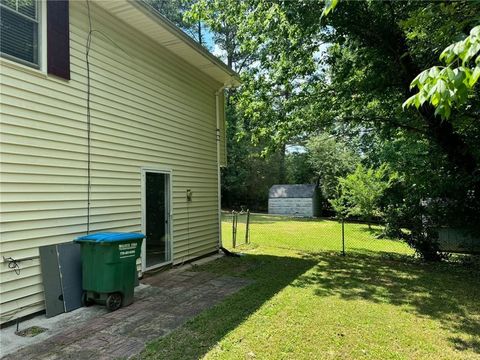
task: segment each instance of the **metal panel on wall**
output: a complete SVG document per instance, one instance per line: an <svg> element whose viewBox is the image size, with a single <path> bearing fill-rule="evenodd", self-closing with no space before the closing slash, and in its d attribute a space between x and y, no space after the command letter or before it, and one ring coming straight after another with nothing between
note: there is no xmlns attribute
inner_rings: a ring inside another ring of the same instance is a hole
<svg viewBox="0 0 480 360"><path fill-rule="evenodd" d="M65 243L55 245L43 246L39 248L43 283L44 287L46 314L47 317L51 317L74 310L82 306L81 302L82 290L82 273L81 264L80 245L72 243Z"/></svg>
<svg viewBox="0 0 480 360"><path fill-rule="evenodd" d="M46 317L52 317L60 314L64 312L64 305L62 291L59 268L57 252L57 245L51 245L49 246L43 246L39 248L41 269L44 289L46 313Z"/></svg>
<svg viewBox="0 0 480 360"><path fill-rule="evenodd" d="M81 300L82 292L82 270L80 250L80 245L73 243L66 243L62 244L58 244L57 247L58 260L60 271L62 289L65 312L68 312L76 309L82 306Z"/></svg>

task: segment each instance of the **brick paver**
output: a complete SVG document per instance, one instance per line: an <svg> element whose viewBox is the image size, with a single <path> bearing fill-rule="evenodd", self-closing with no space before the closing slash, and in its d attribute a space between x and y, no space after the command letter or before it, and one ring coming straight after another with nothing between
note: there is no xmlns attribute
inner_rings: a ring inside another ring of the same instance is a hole
<svg viewBox="0 0 480 360"><path fill-rule="evenodd" d="M217 275L205 272L180 271L176 270L160 273L145 279L143 283L151 285L136 293L134 303L129 306L103 315L80 324L76 324L40 343L26 347L14 354L7 355L9 360L19 359L23 360L36 359L40 360L89 359L106 359L129 358L140 353L148 341L164 336L168 334L194 316L211 307L251 282L245 279Z"/></svg>

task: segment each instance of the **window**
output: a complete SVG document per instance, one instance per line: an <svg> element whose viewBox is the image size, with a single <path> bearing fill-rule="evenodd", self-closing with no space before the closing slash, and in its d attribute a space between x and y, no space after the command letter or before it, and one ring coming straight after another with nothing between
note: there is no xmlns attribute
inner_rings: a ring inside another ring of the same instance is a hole
<svg viewBox="0 0 480 360"><path fill-rule="evenodd" d="M39 57L39 49L40 15L39 2L36 0L0 0L0 50L1 56L38 68L40 64Z"/></svg>

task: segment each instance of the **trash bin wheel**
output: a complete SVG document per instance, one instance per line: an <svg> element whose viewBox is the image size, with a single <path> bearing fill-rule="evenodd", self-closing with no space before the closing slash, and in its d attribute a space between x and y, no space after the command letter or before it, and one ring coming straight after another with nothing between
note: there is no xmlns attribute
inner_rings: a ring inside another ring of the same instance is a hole
<svg viewBox="0 0 480 360"><path fill-rule="evenodd" d="M94 304L94 302L92 300L88 299L88 294L85 290L82 294L81 302L83 307L88 307Z"/></svg>
<svg viewBox="0 0 480 360"><path fill-rule="evenodd" d="M122 295L119 293L112 293L108 295L106 301L106 306L109 311L114 311L120 308L122 304Z"/></svg>

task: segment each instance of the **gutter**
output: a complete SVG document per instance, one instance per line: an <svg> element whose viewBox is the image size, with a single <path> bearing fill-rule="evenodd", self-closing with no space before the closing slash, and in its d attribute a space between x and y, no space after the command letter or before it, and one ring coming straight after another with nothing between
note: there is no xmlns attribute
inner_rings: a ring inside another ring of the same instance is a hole
<svg viewBox="0 0 480 360"><path fill-rule="evenodd" d="M220 153L220 142L221 138L220 127L220 109L219 96L222 91L228 86L224 85L215 92L216 116L216 135L217 169L217 196L218 200L217 204L218 208L218 215L217 213L218 221L218 250L223 247L222 242L222 236L221 201L221 176Z"/></svg>
<svg viewBox="0 0 480 360"><path fill-rule="evenodd" d="M218 250L223 249L222 240L221 201L221 176L220 153L220 142L221 138L220 127L220 103L219 96L225 89L234 88L240 85L240 83L234 81L237 79L233 78L231 84L226 84L220 87L215 93L216 115L216 141L217 163L217 188L218 204L217 202L218 210Z"/></svg>

